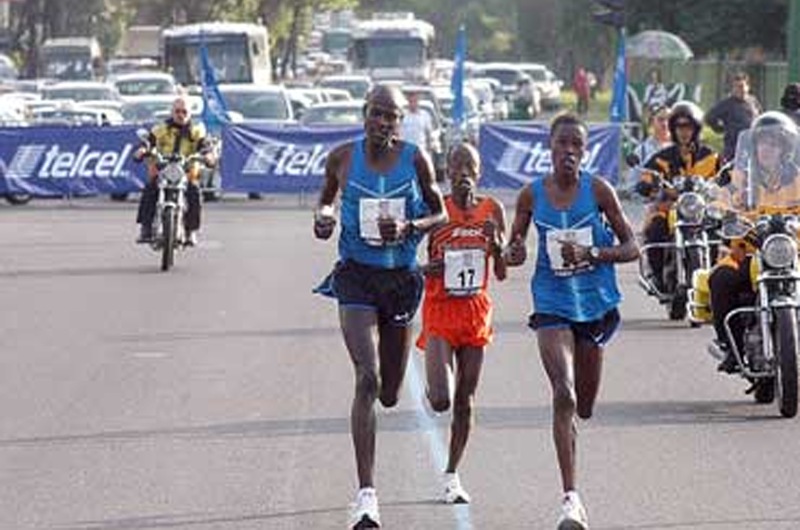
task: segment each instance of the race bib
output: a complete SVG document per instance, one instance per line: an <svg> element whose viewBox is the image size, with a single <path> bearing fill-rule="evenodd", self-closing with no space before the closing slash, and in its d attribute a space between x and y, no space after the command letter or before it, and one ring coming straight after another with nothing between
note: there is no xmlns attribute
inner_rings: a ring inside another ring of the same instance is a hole
<svg viewBox="0 0 800 530"><path fill-rule="evenodd" d="M444 277L445 291L454 296L469 296L479 292L484 282L486 265L486 257L485 250L481 248L466 248L464 249L446 249L444 253Z"/></svg>
<svg viewBox="0 0 800 530"><path fill-rule="evenodd" d="M592 267L588 261L568 266L565 264L561 252L563 243L573 243L580 246L589 247L594 246L592 228L590 227L576 229L552 229L547 232L546 241L547 252L552 270L558 275L570 275L581 270Z"/></svg>
<svg viewBox="0 0 800 530"><path fill-rule="evenodd" d="M405 198L383 198L379 199L371 198L362 198L359 202L360 234L361 238L368 244L375 246L380 246L385 243L381 237L378 222L380 218L390 217L402 221L406 220L405 211Z"/></svg>

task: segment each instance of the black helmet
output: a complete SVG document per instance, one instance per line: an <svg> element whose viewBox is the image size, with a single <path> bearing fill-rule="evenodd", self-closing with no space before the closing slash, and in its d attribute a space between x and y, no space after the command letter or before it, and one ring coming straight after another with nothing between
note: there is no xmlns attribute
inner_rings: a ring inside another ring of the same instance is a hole
<svg viewBox="0 0 800 530"><path fill-rule="evenodd" d="M670 134L674 142L677 142L676 123L679 118L688 118L694 127L694 133L692 139L693 143L697 143L702 126L703 120L703 111L694 103L687 100L682 100L677 102L671 107L668 122Z"/></svg>

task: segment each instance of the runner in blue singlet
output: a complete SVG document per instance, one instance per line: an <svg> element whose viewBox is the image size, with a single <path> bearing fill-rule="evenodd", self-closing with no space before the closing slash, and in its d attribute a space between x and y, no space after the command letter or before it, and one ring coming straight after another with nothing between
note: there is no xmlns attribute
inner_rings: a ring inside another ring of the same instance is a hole
<svg viewBox="0 0 800 530"><path fill-rule="evenodd" d="M587 143L588 133L586 125L572 114L558 116L552 123L550 137L553 173L535 181L520 192L505 261L510 267L524 264L527 252L525 241L531 222L535 223L538 235L537 262L531 284L534 308L529 324L536 332L541 358L553 391L553 433L564 493L558 525L559 530L579 530L588 528L586 512L575 488L576 425L575 414L584 419L590 418L600 383L603 349L616 330L620 319L617 307L620 301L613 264L637 260L638 250L631 226L624 214L614 189L604 180L581 170L580 165ZM620 243L614 246L614 234Z"/></svg>
<svg viewBox="0 0 800 530"><path fill-rule="evenodd" d="M336 224L332 205L341 191L341 230L339 242L339 261L321 291L338 299L340 324L355 372L356 388L351 414L351 422L360 488L357 494L350 526L355 529L380 527L378 505L373 479L375 444L375 402L378 398L384 407L393 407L397 402L411 347L411 322L421 299L423 280L416 263L417 247L425 232L447 221L443 200L434 178L434 171L429 158L413 145L399 141L399 129L404 105L402 92L396 87L378 86L369 94L365 108L365 138L336 148L328 157L324 184L315 216L314 231L318 239L330 239Z"/></svg>

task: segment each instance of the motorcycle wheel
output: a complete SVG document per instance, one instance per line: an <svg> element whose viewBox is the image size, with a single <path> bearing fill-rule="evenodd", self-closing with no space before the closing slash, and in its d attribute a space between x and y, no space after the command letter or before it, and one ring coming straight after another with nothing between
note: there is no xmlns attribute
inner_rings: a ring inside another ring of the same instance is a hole
<svg viewBox="0 0 800 530"><path fill-rule="evenodd" d="M754 393L754 396L756 403L763 404L770 404L775 400L776 388L776 382L774 378L761 378L759 381Z"/></svg>
<svg viewBox="0 0 800 530"><path fill-rule="evenodd" d="M15 206L27 204L33 197L29 194L19 194L13 193L11 194L6 194L5 198L8 203Z"/></svg>
<svg viewBox="0 0 800 530"><path fill-rule="evenodd" d="M779 401L779 407L781 415L786 418L792 418L797 414L798 406L798 370L797 366L798 344L798 334L795 310L787 307L775 309L775 357L777 361L777 394Z"/></svg>
<svg viewBox="0 0 800 530"><path fill-rule="evenodd" d="M161 271L168 271L174 262L175 240L176 230L174 213L170 207L163 212L162 227L163 241L162 252Z"/></svg>

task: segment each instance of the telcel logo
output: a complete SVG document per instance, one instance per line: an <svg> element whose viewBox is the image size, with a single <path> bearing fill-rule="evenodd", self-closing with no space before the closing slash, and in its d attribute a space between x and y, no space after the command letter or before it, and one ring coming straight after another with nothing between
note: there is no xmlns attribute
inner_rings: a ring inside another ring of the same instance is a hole
<svg viewBox="0 0 800 530"><path fill-rule="evenodd" d="M11 162L6 167L6 177L21 179L34 177L43 179L52 178L120 178L129 176L129 172L123 170L124 165L134 147L127 143L121 152L92 150L89 144L83 144L77 153L63 150L57 145L48 146L44 145L23 145L18 148Z"/></svg>
<svg viewBox="0 0 800 530"><path fill-rule="evenodd" d="M518 172L523 174L546 173L552 171L551 149L542 142L531 143L533 142L515 141L508 145L501 156L497 166L498 171L510 173ZM595 170L598 157L602 148L602 144L598 142L588 148L584 153L581 165L586 170Z"/></svg>
<svg viewBox="0 0 800 530"><path fill-rule="evenodd" d="M325 144L316 144L304 146L298 146L294 144L272 143L263 143L254 147L243 168L242 173L246 175L261 176L270 173L277 176L323 176L327 157L332 147Z"/></svg>

